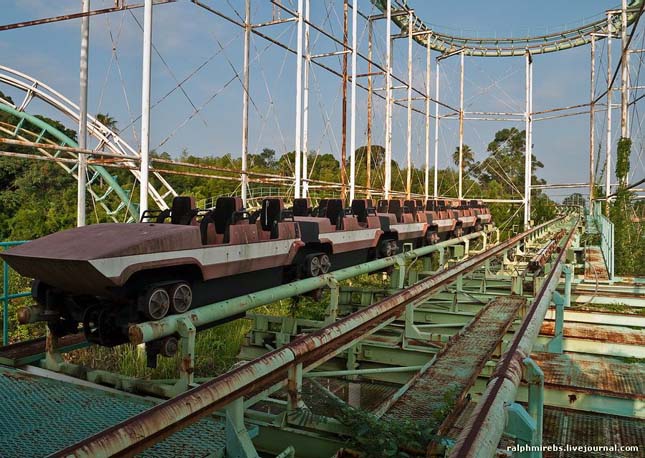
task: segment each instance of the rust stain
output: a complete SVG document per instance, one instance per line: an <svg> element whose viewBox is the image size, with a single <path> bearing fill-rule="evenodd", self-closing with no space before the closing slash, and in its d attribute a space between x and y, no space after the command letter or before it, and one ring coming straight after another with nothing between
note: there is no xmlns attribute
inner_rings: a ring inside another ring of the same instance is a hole
<svg viewBox="0 0 645 458"><path fill-rule="evenodd" d="M585 339L604 342L642 346L645 345L645 334L643 331L626 328L620 330L611 329L596 325L586 325L578 323L568 323L564 328L564 337ZM554 335L555 322L551 321L547 321L542 325L540 333L544 335Z"/></svg>

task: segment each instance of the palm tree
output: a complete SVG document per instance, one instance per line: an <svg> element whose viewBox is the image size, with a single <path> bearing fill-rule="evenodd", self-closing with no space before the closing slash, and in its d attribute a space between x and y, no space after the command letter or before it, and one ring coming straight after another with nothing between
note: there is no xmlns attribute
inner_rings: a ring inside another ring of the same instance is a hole
<svg viewBox="0 0 645 458"><path fill-rule="evenodd" d="M100 113L96 115L96 120L102 124L116 134L118 134L119 131L117 127L117 120L111 116L107 113L104 114Z"/></svg>
<svg viewBox="0 0 645 458"><path fill-rule="evenodd" d="M464 169L467 170L475 163L474 157L474 153L468 145L464 144L462 148L462 157ZM452 158L454 163L458 168L459 164L459 147L457 147L453 153Z"/></svg>

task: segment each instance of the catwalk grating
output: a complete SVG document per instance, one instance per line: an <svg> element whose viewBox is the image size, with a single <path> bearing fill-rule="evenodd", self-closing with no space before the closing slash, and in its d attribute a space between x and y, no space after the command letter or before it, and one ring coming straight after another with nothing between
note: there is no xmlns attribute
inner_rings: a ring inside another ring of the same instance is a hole
<svg viewBox="0 0 645 458"><path fill-rule="evenodd" d="M518 314L519 308L527 303L524 297L510 296L494 299L459 333L451 338L450 342L438 353L435 361L428 369L413 380L403 395L393 403L385 415L386 418L421 420L435 419L443 422L453 402L459 402L465 395L499 344L502 337Z"/></svg>
<svg viewBox="0 0 645 458"><path fill-rule="evenodd" d="M33 375L12 368L0 367L0 405L2 409L0 416L0 455L4 458L19 458L42 457L86 438L100 431L154 406L156 403L152 400L95 388L76 385ZM225 428L223 423L211 418L207 418L192 426L176 433L144 452L141 456L158 458L205 457L225 447Z"/></svg>

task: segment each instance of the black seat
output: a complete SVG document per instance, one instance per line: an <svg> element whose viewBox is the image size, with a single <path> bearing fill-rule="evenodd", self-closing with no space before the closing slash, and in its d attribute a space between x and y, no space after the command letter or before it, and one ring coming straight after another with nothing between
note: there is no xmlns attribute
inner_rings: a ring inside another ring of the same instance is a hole
<svg viewBox="0 0 645 458"><path fill-rule="evenodd" d="M232 224L234 213L238 211L241 204L240 198L230 197L219 197L216 202L216 206L212 216L215 226L216 233L220 234L224 234L228 225Z"/></svg>
<svg viewBox="0 0 645 458"><path fill-rule="evenodd" d="M325 216L330 220L331 224L336 226L338 229L342 228L342 219L344 215L343 202L341 199L328 199L327 203Z"/></svg>
<svg viewBox="0 0 645 458"><path fill-rule="evenodd" d="M321 199L319 202L318 208L316 213L315 216L320 217L326 217L326 212L327 206L329 199Z"/></svg>
<svg viewBox="0 0 645 458"><path fill-rule="evenodd" d="M262 202L260 217L261 228L265 231L271 231L271 237L273 238L277 237L276 227L277 229L277 223L281 221L283 205L282 200L278 198L265 198Z"/></svg>
<svg viewBox="0 0 645 458"><path fill-rule="evenodd" d="M363 223L367 222L368 210L368 203L366 199L353 199L351 206L351 210L352 214L356 217L359 222Z"/></svg>
<svg viewBox="0 0 645 458"><path fill-rule="evenodd" d="M295 198L293 201L293 206L292 211L294 217L301 216L309 216L311 208L310 207L310 200L307 198Z"/></svg>
<svg viewBox="0 0 645 458"><path fill-rule="evenodd" d="M389 203L389 201L387 200L379 200L377 206L377 212L380 213L388 213Z"/></svg>
<svg viewBox="0 0 645 458"><path fill-rule="evenodd" d="M415 200L405 200L404 203L404 209L405 213L409 213L413 214L416 218L417 207L417 204Z"/></svg>
<svg viewBox="0 0 645 458"><path fill-rule="evenodd" d="M194 207L194 200L192 197L184 196L178 196L173 199L171 210L171 224L182 225L191 225L198 211Z"/></svg>
<svg viewBox="0 0 645 458"><path fill-rule="evenodd" d="M396 215L396 218L398 222L402 222L403 220L403 210L404 210L401 204L401 201L397 199L393 199L389 201L388 209L388 213Z"/></svg>
<svg viewBox="0 0 645 458"><path fill-rule="evenodd" d="M200 233L203 246L208 244L208 229L210 224L214 224L213 217L214 210L210 210L203 216L200 225Z"/></svg>

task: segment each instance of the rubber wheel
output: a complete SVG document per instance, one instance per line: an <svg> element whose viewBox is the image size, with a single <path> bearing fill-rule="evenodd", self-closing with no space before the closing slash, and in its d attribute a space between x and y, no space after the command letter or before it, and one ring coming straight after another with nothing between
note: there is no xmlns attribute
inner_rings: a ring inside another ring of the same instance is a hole
<svg viewBox="0 0 645 458"><path fill-rule="evenodd" d="M439 242L440 238L436 231L428 231L426 234L426 241L427 245L433 245Z"/></svg>
<svg viewBox="0 0 645 458"><path fill-rule="evenodd" d="M170 308L173 313L183 313L189 310L192 304L192 300L193 296L191 287L188 283L182 282L171 286L168 291L170 299Z"/></svg>
<svg viewBox="0 0 645 458"><path fill-rule="evenodd" d="M306 272L309 277L315 277L321 274L322 270L321 261L320 257L317 255L309 255L305 258L306 266Z"/></svg>
<svg viewBox="0 0 645 458"><path fill-rule="evenodd" d="M166 316L170 308L170 297L167 291L162 288L149 288L141 297L141 304L144 315L151 320L158 320Z"/></svg>
<svg viewBox="0 0 645 458"><path fill-rule="evenodd" d="M321 273L324 274L328 273L330 271L332 264L330 259L328 255L327 254L323 254L319 256L320 261Z"/></svg>
<svg viewBox="0 0 645 458"><path fill-rule="evenodd" d="M380 252L383 257L388 257L392 256L397 253L396 252L395 245L392 244L393 241L389 240L385 240L381 242L381 245Z"/></svg>

